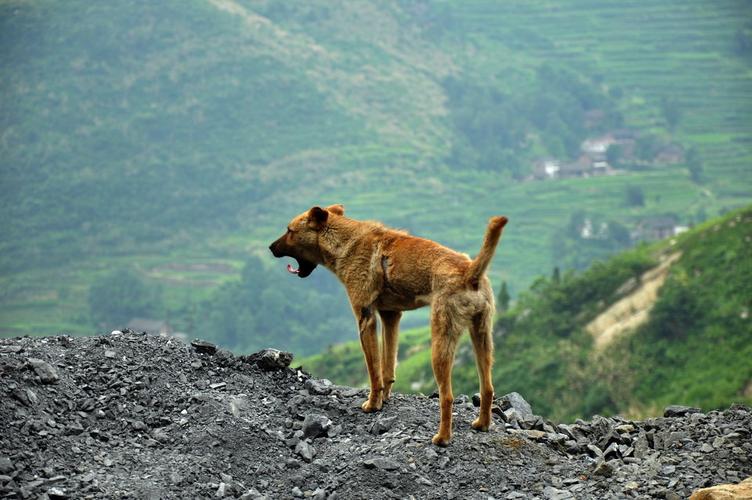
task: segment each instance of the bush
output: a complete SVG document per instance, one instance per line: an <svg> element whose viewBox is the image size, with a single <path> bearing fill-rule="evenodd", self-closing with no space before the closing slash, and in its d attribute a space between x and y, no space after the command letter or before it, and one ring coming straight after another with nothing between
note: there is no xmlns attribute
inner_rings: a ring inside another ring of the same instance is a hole
<svg viewBox="0 0 752 500"><path fill-rule="evenodd" d="M122 267L94 281L89 290L88 301L91 319L99 326L121 327L135 317L157 317L163 313L162 288L157 286L149 286L133 271Z"/></svg>

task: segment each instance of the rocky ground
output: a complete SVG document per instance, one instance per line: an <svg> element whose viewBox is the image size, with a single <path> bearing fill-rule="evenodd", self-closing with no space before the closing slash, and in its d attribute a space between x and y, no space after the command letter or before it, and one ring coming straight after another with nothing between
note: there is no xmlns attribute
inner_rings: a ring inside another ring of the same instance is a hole
<svg viewBox="0 0 752 500"><path fill-rule="evenodd" d="M456 498L460 499L685 498L699 487L739 481L752 474L752 410L742 406L706 413L683 407L667 408L666 417L637 422L596 416L591 421L557 425L535 416L522 398L514 393L498 400L494 410L495 426L487 433L473 432L469 426L477 411L470 396L456 397L455 435L450 448L438 448L429 444L439 418L436 398L398 394L377 414L363 414L359 408L366 392L310 378L302 371L288 367L292 357L273 351L238 357L200 341L188 346L174 339L119 332L111 335L81 338L61 337L0 340L0 482L0 498L296 498Z"/></svg>

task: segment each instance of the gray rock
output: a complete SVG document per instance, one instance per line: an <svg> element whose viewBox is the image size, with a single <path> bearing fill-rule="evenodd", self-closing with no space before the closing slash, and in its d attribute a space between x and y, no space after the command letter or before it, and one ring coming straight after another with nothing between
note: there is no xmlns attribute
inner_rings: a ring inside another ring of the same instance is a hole
<svg viewBox="0 0 752 500"><path fill-rule="evenodd" d="M40 379L42 383L48 384L55 383L60 379L56 369L51 365L45 361L37 358L28 358L28 362L36 374Z"/></svg>
<svg viewBox="0 0 752 500"><path fill-rule="evenodd" d="M700 413L703 411L699 408L686 406L676 405L671 405L666 407L664 411L664 417L681 417L690 414L696 413Z"/></svg>
<svg viewBox="0 0 752 500"><path fill-rule="evenodd" d="M591 456L598 457L603 457L604 455L603 451L597 446L592 444L589 444L585 447L591 452Z"/></svg>
<svg viewBox="0 0 752 500"><path fill-rule="evenodd" d="M481 400L480 393L474 393L472 396L472 402L475 407L480 407Z"/></svg>
<svg viewBox="0 0 752 500"><path fill-rule="evenodd" d="M243 394L239 394L230 398L229 407L230 411L235 417L239 417L243 411L246 411L249 407L250 403L247 395Z"/></svg>
<svg viewBox="0 0 752 500"><path fill-rule="evenodd" d="M325 395L329 394L333 390L333 386L332 382L327 379L322 379L320 380L311 378L305 381L304 386L311 394L320 395Z"/></svg>
<svg viewBox="0 0 752 500"><path fill-rule="evenodd" d="M388 432L392 427L398 416L384 417L380 414L377 418L369 428L369 432L374 435L382 434Z"/></svg>
<svg viewBox="0 0 752 500"><path fill-rule="evenodd" d="M508 423L515 423L524 420L518 411L514 408L510 408L503 411L503 420Z"/></svg>
<svg viewBox="0 0 752 500"><path fill-rule="evenodd" d="M312 446L305 441L299 441L295 448L295 453L299 455L306 462L310 463L315 455L316 451Z"/></svg>
<svg viewBox="0 0 752 500"><path fill-rule="evenodd" d="M191 341L191 345L197 353L213 354L218 350L215 344L202 340L197 340Z"/></svg>
<svg viewBox="0 0 752 500"><path fill-rule="evenodd" d="M611 477L614 473L614 469L613 465L609 462L604 461L600 459L595 465L593 471L593 475L604 477Z"/></svg>
<svg viewBox="0 0 752 500"><path fill-rule="evenodd" d="M14 467L12 462L10 458L6 456L0 456L0 473L4 474L8 474L14 471Z"/></svg>
<svg viewBox="0 0 752 500"><path fill-rule="evenodd" d="M226 491L227 487L226 483L222 482L221 482L218 487L218 488L215 493L215 497L220 498L221 498L225 497L227 492Z"/></svg>
<svg viewBox="0 0 752 500"><path fill-rule="evenodd" d="M316 414L309 414L305 416L302 426L303 438L315 438L327 435L328 431L332 424L332 422L326 415Z"/></svg>
<svg viewBox="0 0 752 500"><path fill-rule="evenodd" d="M365 468L374 469L374 468L387 471L398 470L401 466L395 461L387 458L381 457L367 459L362 462Z"/></svg>
<svg viewBox="0 0 752 500"><path fill-rule="evenodd" d="M134 430L138 431L142 431L147 429L147 425L142 421L138 420L135 420L131 422L131 426Z"/></svg>
<svg viewBox="0 0 752 500"><path fill-rule="evenodd" d="M251 488L251 489L242 494L240 497L241 500L257 500L265 497L255 488Z"/></svg>
<svg viewBox="0 0 752 500"><path fill-rule="evenodd" d="M534 416L530 405L518 392L512 392L499 398L500 406L502 410L515 409L522 418L524 420L530 419Z"/></svg>
<svg viewBox="0 0 752 500"><path fill-rule="evenodd" d="M298 498L302 498L304 496L303 493L299 487L296 486L292 488L291 492L293 496L294 497Z"/></svg>
<svg viewBox="0 0 752 500"><path fill-rule="evenodd" d="M47 492L47 497L51 500L62 500L70 498L65 492L62 488L57 487L53 487L49 489L48 488Z"/></svg>
<svg viewBox="0 0 752 500"><path fill-rule="evenodd" d="M256 362L259 367L264 370L271 371L279 370L287 368L293 360L293 353L282 351L275 349L266 349L250 356L256 360Z"/></svg>
<svg viewBox="0 0 752 500"><path fill-rule="evenodd" d="M573 494L568 491L555 488L551 486L547 486L543 491L543 496L548 500L570 500L575 498Z"/></svg>

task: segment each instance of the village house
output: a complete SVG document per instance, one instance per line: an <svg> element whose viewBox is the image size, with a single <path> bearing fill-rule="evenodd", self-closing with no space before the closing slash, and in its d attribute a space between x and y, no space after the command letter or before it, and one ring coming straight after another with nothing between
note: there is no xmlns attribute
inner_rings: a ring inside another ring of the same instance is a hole
<svg viewBox="0 0 752 500"><path fill-rule="evenodd" d="M534 178L539 180L559 178L560 164L558 160L554 159L539 159L534 163L533 174Z"/></svg>
<svg viewBox="0 0 752 500"><path fill-rule="evenodd" d="M676 164L684 161L684 151L682 147L677 144L672 143L663 147L657 154L654 160L655 163L660 164Z"/></svg>
<svg viewBox="0 0 752 500"><path fill-rule="evenodd" d="M554 158L543 158L535 161L533 165L533 173L532 178L539 180L570 178L579 178L612 174L615 169L608 163L607 154L610 146L619 145L622 149L621 154L622 158L632 158L634 153L636 133L630 129L618 129L603 135L589 138L583 141L580 146L581 154L574 162L564 163ZM676 154L673 150L666 153Z"/></svg>
<svg viewBox="0 0 752 500"><path fill-rule="evenodd" d="M647 218L640 221L632 234L632 240L638 240L653 241L663 239L674 236L686 230L685 226L678 225L677 217L673 215L664 215L662 216L656 216Z"/></svg>

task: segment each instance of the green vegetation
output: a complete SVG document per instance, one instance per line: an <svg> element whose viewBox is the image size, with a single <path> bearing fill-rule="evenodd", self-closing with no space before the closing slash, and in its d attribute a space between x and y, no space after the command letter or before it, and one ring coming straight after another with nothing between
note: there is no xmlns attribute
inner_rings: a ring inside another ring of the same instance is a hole
<svg viewBox="0 0 752 500"><path fill-rule="evenodd" d="M297 277L280 274L264 267L260 258L252 257L245 264L240 281L228 283L219 288L210 299L197 306L194 322L196 332L210 332L227 347L239 352L249 352L271 346L290 350L302 354L311 354L320 350L320 346L351 338L354 322L345 292L339 283L319 271L307 278L313 282L313 287L301 286Z"/></svg>
<svg viewBox="0 0 752 500"><path fill-rule="evenodd" d="M709 222L672 240L639 247L594 265L582 273L568 272L557 278L539 278L517 301L512 309L498 317L495 329L496 362L493 373L497 395L512 391L521 391L539 413L559 420L599 414L655 415L667 404L687 404L709 409L727 406L733 402L752 402L752 355L750 310L752 306L752 207ZM585 327L617 301L636 291L646 271L656 267L661 258L677 253L681 255L671 267L646 322L600 349L594 348L593 337ZM397 387L401 390L434 391L430 365L430 333L426 329L406 332L397 373ZM364 380L360 349L356 343L332 347L329 352L302 361L314 374L349 383ZM477 392L477 376L469 343L460 343L454 373L455 394Z"/></svg>
<svg viewBox="0 0 752 500"><path fill-rule="evenodd" d="M344 203L352 217L377 219L472 254L478 250L487 218L500 213L511 217L492 277L495 283L507 282L512 296L528 287L544 268L579 269L635 242L623 238L649 217L673 213L683 226L749 203L752 198L752 105L748 8L734 1L600 2L585 0L555 3L539 0L436 2L408 0L390 3L171 0L153 3L28 0L0 0L0 53L3 102L0 125L0 335L89 333L138 311L167 319L175 329L243 350L265 343L312 352L352 334L351 319L332 292L338 284L321 269L309 280L293 280L265 250L291 216L315 204ZM634 131L639 139L636 154L649 161L664 144L679 144L687 154L677 163L624 164L621 175L529 181L533 161L544 156L573 161L581 141L616 127ZM106 277L115 269L125 269L148 290L161 290L156 307L128 310ZM238 285L249 256L263 260L263 300ZM333 315L304 329L301 319L316 293ZM98 283L106 283L103 301L122 309L107 316L90 308L89 300ZM574 219L590 219L598 237L585 238L572 231ZM625 206L625 187L640 186L643 203ZM271 305L275 286L296 304ZM263 332L244 329L250 323L266 325Z"/></svg>
<svg viewBox="0 0 752 500"><path fill-rule="evenodd" d="M130 319L137 317L159 317L163 314L162 291L160 287L149 288L137 274L127 269L119 269L96 280L89 289L88 303L91 319L100 325L117 327L125 325Z"/></svg>
<svg viewBox="0 0 752 500"><path fill-rule="evenodd" d="M576 158L580 152L580 145L588 135L623 126L623 116L614 110L615 102L607 97L602 89L590 81L583 81L581 76L565 68L544 64L534 72L534 83L523 91L508 95L498 89L498 83L476 87L472 83L454 78L445 81L444 85L449 101L448 105L455 130L456 139L449 163L455 167L507 172L517 179L529 174L530 166L536 156L545 155L562 158ZM596 110L603 114L596 126L586 127L585 113Z"/></svg>

